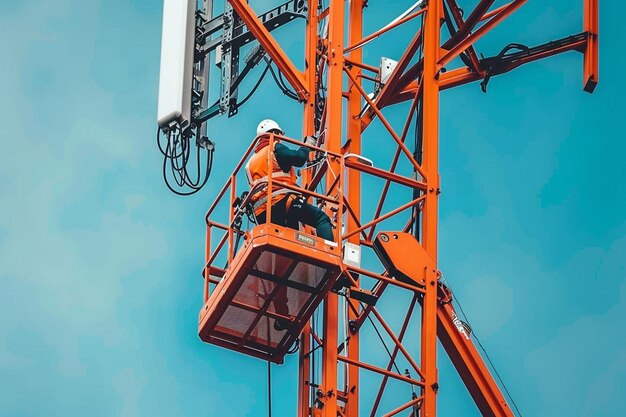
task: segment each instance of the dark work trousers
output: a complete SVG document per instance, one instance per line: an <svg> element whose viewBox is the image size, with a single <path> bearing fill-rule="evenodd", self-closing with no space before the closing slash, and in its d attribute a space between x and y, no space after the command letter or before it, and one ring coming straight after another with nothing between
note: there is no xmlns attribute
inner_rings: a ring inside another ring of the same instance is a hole
<svg viewBox="0 0 626 417"><path fill-rule="evenodd" d="M288 227L297 230L299 229L299 222L309 226L315 227L318 236L329 241L334 241L329 216L319 208L305 202L303 198L285 197L272 206L271 215L271 222L275 224ZM292 312L289 311L289 307L287 293L287 286L282 286L275 294L272 301L275 312L287 317L291 317ZM291 323L290 321L279 319L274 321L274 330L281 331L287 329ZM266 221L266 211L256 216L258 223L261 224ZM287 201L292 200L289 209L287 209Z"/></svg>
<svg viewBox="0 0 626 417"><path fill-rule="evenodd" d="M305 202L302 198L285 197L272 206L271 215L271 221L275 224L288 227L297 230L299 229L299 222L312 227L316 229L317 236L326 240L334 241L330 220L327 214L317 207ZM256 216L259 224L266 222L266 211ZM291 205L287 211L286 207L288 200L292 200Z"/></svg>

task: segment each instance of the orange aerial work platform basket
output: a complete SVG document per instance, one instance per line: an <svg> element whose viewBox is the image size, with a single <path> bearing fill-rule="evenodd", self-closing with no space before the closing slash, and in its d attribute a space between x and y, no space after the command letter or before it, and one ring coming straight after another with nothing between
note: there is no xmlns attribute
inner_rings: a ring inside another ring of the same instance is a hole
<svg viewBox="0 0 626 417"><path fill-rule="evenodd" d="M254 228L221 281L216 287L200 313L199 333L202 340L281 364L284 356L295 342L302 329L341 272L339 250L322 239L271 224L263 224Z"/></svg>
<svg viewBox="0 0 626 417"><path fill-rule="evenodd" d="M207 213L207 243L206 262L203 274L205 281L205 291L204 304L199 315L199 336L203 341L277 363L282 363L285 356L294 345L303 328L334 284L342 271L341 249L337 244L300 231L266 222L255 226L249 231L241 229L241 208L250 197L237 198L237 174L260 138L256 139ZM318 194L313 191L285 185L270 178L264 186L270 195L273 187L289 188L293 192L317 199L341 208L340 189L341 179L337 177L337 191L334 197ZM229 224L215 222L211 217L220 200L230 197ZM211 246L211 230L220 230L224 233L215 246ZM228 258L225 268L217 266L217 258L220 253ZM335 160L343 169L343 158L337 156ZM299 143L291 139L279 137L281 141ZM275 135L270 135L270 147L275 140ZM242 240L241 248L237 243Z"/></svg>

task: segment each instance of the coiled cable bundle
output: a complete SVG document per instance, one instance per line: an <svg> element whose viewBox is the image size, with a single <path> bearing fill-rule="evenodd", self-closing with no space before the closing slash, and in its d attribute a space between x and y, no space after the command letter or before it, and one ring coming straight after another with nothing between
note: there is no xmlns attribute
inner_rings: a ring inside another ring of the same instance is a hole
<svg viewBox="0 0 626 417"><path fill-rule="evenodd" d="M182 129L177 123L167 129L157 128L157 145L164 158L162 173L164 181L168 188L177 195L186 196L194 194L200 190L208 181L212 168L213 161L214 145L208 138L201 136L198 132L194 133L192 129ZM195 138L195 158L192 157L192 142Z"/></svg>

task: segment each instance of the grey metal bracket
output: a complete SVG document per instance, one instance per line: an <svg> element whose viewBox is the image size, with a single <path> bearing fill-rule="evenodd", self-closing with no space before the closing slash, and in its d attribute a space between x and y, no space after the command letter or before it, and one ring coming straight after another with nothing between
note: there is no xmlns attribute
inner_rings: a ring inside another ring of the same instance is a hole
<svg viewBox="0 0 626 417"><path fill-rule="evenodd" d="M238 86L254 66L261 62L265 51L254 51L251 59L246 59L246 65L240 74L240 48L256 39L226 0L223 14L211 19L198 22L196 42L196 63L203 63L208 67L209 54L215 50L218 57L222 78L220 85L220 99L208 108L205 106L195 113L194 122L199 125L220 114L228 113L228 118L238 113ZM304 0L290 0L258 16L261 21L270 32L277 28L297 19L306 19L308 12L308 2ZM208 98L208 91L202 91L202 95ZM218 31L222 31L221 35L213 37Z"/></svg>
<svg viewBox="0 0 626 417"><path fill-rule="evenodd" d="M266 28L270 31L299 18L306 19L308 10L308 2L304 0L290 0L258 16ZM209 39L209 37L219 31L224 29L225 19L224 13L207 22L201 29L203 36L197 40L204 43L198 59L214 50L225 41L223 35ZM235 46L241 46L255 39L254 37L240 19L233 29L235 34L229 41ZM230 7L228 2L226 7Z"/></svg>

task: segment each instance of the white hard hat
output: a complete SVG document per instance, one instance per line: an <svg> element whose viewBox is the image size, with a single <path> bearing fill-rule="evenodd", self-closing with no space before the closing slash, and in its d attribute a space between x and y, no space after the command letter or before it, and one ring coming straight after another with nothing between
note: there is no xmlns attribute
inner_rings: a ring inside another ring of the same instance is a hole
<svg viewBox="0 0 626 417"><path fill-rule="evenodd" d="M257 136L271 131L276 130L280 131L280 135L284 135L284 131L281 128L276 121L269 119L265 119L260 122L257 128Z"/></svg>

